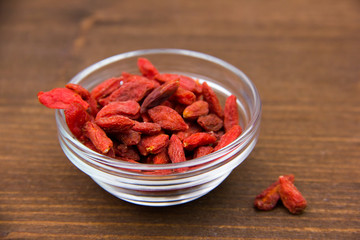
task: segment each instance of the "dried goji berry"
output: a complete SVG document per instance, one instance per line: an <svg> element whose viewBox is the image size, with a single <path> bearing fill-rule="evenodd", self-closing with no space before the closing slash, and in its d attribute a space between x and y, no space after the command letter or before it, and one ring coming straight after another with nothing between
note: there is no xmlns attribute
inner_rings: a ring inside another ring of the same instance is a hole
<svg viewBox="0 0 360 240"><path fill-rule="evenodd" d="M105 105L111 102L116 101L124 101L133 100L138 102L144 98L150 91L156 87L154 81L150 81L150 80L144 77L133 75L122 85L118 89L111 93L111 95L106 98L99 101L102 105Z"/></svg>
<svg viewBox="0 0 360 240"><path fill-rule="evenodd" d="M279 187L278 191L283 204L292 214L298 214L302 212L306 207L307 203L305 199L295 186L289 179L284 176L280 176L279 179Z"/></svg>
<svg viewBox="0 0 360 240"><path fill-rule="evenodd" d="M216 115L212 113L209 114L204 116L200 116L197 120L197 122L204 130L209 131L216 131L220 130L223 126L223 121Z"/></svg>
<svg viewBox="0 0 360 240"><path fill-rule="evenodd" d="M239 115L237 106L236 102L236 98L234 95L230 95L226 100L224 110L224 125L225 131L229 131L230 130L232 126L240 124L239 123Z"/></svg>
<svg viewBox="0 0 360 240"><path fill-rule="evenodd" d="M95 117L98 112L98 106L97 101L93 98L88 90L81 86L82 85L71 83L69 83L65 85L65 87L75 92L81 96L81 98L89 104L89 108L88 110L91 115Z"/></svg>
<svg viewBox="0 0 360 240"><path fill-rule="evenodd" d="M91 120L91 117L82 105L78 103L75 102L66 108L64 112L65 116L66 122L70 130L74 135L77 138L82 138L83 134L83 130L84 125L86 122Z"/></svg>
<svg viewBox="0 0 360 240"><path fill-rule="evenodd" d="M130 129L134 126L135 122L129 118L121 115L114 115L109 117L105 117L97 118L95 121L97 125L98 125L107 132L122 132L126 131Z"/></svg>
<svg viewBox="0 0 360 240"><path fill-rule="evenodd" d="M116 138L120 141L124 143L124 144L128 146L132 145L136 145L140 142L141 138L141 134L138 132L130 129L130 130L116 134Z"/></svg>
<svg viewBox="0 0 360 240"><path fill-rule="evenodd" d="M181 117L183 113L183 112L187 106L187 105L180 104L176 104L174 108L173 108Z"/></svg>
<svg viewBox="0 0 360 240"><path fill-rule="evenodd" d="M266 211L271 210L275 207L277 203L280 198L278 191L280 183L278 179L276 182L272 183L269 187L264 190L258 195L256 196L254 201L254 205L257 209ZM293 182L294 180L294 175L287 175L283 176L286 177L289 181Z"/></svg>
<svg viewBox="0 0 360 240"><path fill-rule="evenodd" d="M218 117L223 118L224 114L219 100L217 96L211 87L205 82L203 82L202 87L202 92L204 100L209 104L209 111L215 113Z"/></svg>
<svg viewBox="0 0 360 240"><path fill-rule="evenodd" d="M186 138L193 134L198 132L202 132L204 130L195 122L188 122L187 125L188 123L189 128L184 131L180 131L175 134L179 137L179 139L182 141Z"/></svg>
<svg viewBox="0 0 360 240"><path fill-rule="evenodd" d="M120 83L123 79L123 77L113 77L115 78L110 78L106 80L94 87L95 88L91 91L91 95L95 100L99 101L99 99L105 98L113 92L120 87Z"/></svg>
<svg viewBox="0 0 360 240"><path fill-rule="evenodd" d="M152 158L152 163L155 164L166 164L171 163L171 162L166 149L157 154ZM165 175L173 173L171 169L163 169L161 170L155 170L154 169L153 174L160 175Z"/></svg>
<svg viewBox="0 0 360 240"><path fill-rule="evenodd" d="M154 164L166 164L171 162L166 149L162 151L154 156L152 160Z"/></svg>
<svg viewBox="0 0 360 240"><path fill-rule="evenodd" d="M161 127L159 124L150 122L139 122L135 121L135 123L133 127L132 126L132 130L139 132L143 134L152 135L157 134L161 132Z"/></svg>
<svg viewBox="0 0 360 240"><path fill-rule="evenodd" d="M124 144L118 144L115 149L115 155L118 157L124 158L136 161L139 161L140 159L140 157L138 153L132 146L128 146Z"/></svg>
<svg viewBox="0 0 360 240"><path fill-rule="evenodd" d="M238 125L235 125L227 132L223 135L214 149L214 151L216 151L226 146L232 142L238 137L240 136L242 132L242 128Z"/></svg>
<svg viewBox="0 0 360 240"><path fill-rule="evenodd" d="M122 115L132 119L138 119L140 115L139 113L140 109L140 106L137 101L131 100L127 101L118 101L112 102L106 105L100 110L96 116L96 120L103 117L107 117L115 115Z"/></svg>
<svg viewBox="0 0 360 240"><path fill-rule="evenodd" d="M49 108L58 109L65 109L75 102L80 104L86 109L88 109L89 105L87 102L82 99L80 95L71 90L67 88L55 88L51 90L46 92L39 91L38 96L37 94L39 102Z"/></svg>
<svg viewBox="0 0 360 240"><path fill-rule="evenodd" d="M84 128L84 132L85 136L89 138L98 151L99 151L104 154L108 153L112 148L113 147L113 143L111 139L107 137L106 133L95 123L93 121L89 121L85 123Z"/></svg>
<svg viewBox="0 0 360 240"><path fill-rule="evenodd" d="M157 75L159 73L157 69L154 66L148 59L144 58L138 58L137 64L140 71L144 76L150 79L154 79L155 75Z"/></svg>
<svg viewBox="0 0 360 240"><path fill-rule="evenodd" d="M196 101L196 97L194 93L181 87L179 87L173 95L177 102L181 104L186 105L186 106L191 104Z"/></svg>
<svg viewBox="0 0 360 240"><path fill-rule="evenodd" d="M153 122L157 123L164 129L174 131L183 131L187 129L188 129L188 125L187 125L182 117L174 110L168 107L164 106L156 106L156 107L149 109L148 112L149 115L153 121Z"/></svg>
<svg viewBox="0 0 360 240"><path fill-rule="evenodd" d="M195 119L203 115L207 115L209 111L208 104L207 102L201 100L193 103L185 108L182 115L183 115L184 118L191 119Z"/></svg>
<svg viewBox="0 0 360 240"><path fill-rule="evenodd" d="M177 79L181 80L180 81L180 87L182 87L182 88L190 91L198 95L199 94L201 94L202 90L202 88L200 84L192 78L190 77L178 74L162 73L164 74L159 74L155 76L155 79L162 83L165 82L171 81Z"/></svg>
<svg viewBox="0 0 360 240"><path fill-rule="evenodd" d="M90 92L86 89L80 85L79 84L69 83L65 85L65 87L71 90L80 95L82 99L86 101L86 100L90 98Z"/></svg>
<svg viewBox="0 0 360 240"><path fill-rule="evenodd" d="M198 132L200 133L195 133L188 137L183 140L183 145L186 150L192 150L200 146L208 145L213 143L217 140L216 137L211 134L203 132Z"/></svg>
<svg viewBox="0 0 360 240"><path fill-rule="evenodd" d="M174 134L173 134L170 139L168 149L168 154L170 159L172 163L177 163L186 161L185 153L184 150L183 145L180 139ZM175 170L178 172L183 172L187 170L187 168L180 168Z"/></svg>
<svg viewBox="0 0 360 240"><path fill-rule="evenodd" d="M175 104L174 106L174 103L173 103L168 100L165 101L159 105L166 106L172 108L174 108Z"/></svg>
<svg viewBox="0 0 360 240"><path fill-rule="evenodd" d="M155 135L147 136L143 136L137 146L140 153L144 156L146 156L150 153L152 154L156 154L160 152L168 146L169 142L169 136L166 134L161 134L163 133Z"/></svg>
<svg viewBox="0 0 360 240"><path fill-rule="evenodd" d="M213 147L209 146L201 146L197 148L194 151L194 155L193 157L194 159L197 158L210 154L213 150Z"/></svg>
<svg viewBox="0 0 360 240"><path fill-rule="evenodd" d="M173 80L175 81L170 81L154 89L144 100L141 106L141 113L143 113L149 108L155 107L156 106L162 103L166 100L177 91L179 85L179 81L177 80Z"/></svg>
<svg viewBox="0 0 360 240"><path fill-rule="evenodd" d="M152 120L147 112L142 113L140 114L141 116L142 121L145 122L152 122Z"/></svg>

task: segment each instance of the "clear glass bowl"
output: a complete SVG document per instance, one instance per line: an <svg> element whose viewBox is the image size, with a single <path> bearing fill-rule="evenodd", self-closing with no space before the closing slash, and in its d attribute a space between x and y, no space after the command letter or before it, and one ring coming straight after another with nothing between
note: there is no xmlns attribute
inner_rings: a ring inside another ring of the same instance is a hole
<svg viewBox="0 0 360 240"><path fill-rule="evenodd" d="M150 206L169 206L188 202L203 196L216 187L248 156L255 146L258 137L261 115L261 103L259 95L255 87L248 77L241 71L223 60L201 53L187 50L175 49L151 49L134 51L113 56L92 65L77 74L70 82L79 84L90 90L99 83L110 77L118 76L124 71L139 74L136 62L139 57L147 57L161 73L178 73L196 78L201 82L206 81L214 89L223 105L227 96L231 94L236 95L243 133L235 141L218 151L199 158L180 163L162 164L157 165L151 164L137 164L111 158L93 151L85 146L74 137L67 126L63 110L56 110L55 116L58 129L58 136L60 144L64 152L71 162L82 171L91 177L97 184L110 193L119 198L132 203ZM186 168L186 172L176 172L166 175L157 175L158 170L173 169Z"/></svg>

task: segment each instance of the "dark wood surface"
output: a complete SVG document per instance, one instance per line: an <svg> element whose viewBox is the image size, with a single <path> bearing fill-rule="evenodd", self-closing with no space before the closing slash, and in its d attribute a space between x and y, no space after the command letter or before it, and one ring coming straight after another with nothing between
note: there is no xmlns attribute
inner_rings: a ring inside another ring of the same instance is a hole
<svg viewBox="0 0 360 240"><path fill-rule="evenodd" d="M310 0L202 1L70 1L38 1L0 1L0 238L11 239L250 239L258 238L275 239L360 239L360 1L343 0L315 1ZM253 80L261 95L263 105L262 128L258 144L247 160L242 164L217 188L202 198L183 205L161 208L137 206L118 199L104 191L86 175L73 166L63 153L58 143L53 111L40 105L37 100L36 92L63 86L73 76L88 65L115 54L144 48L181 48L203 52L224 59L241 69ZM258 212L252 206L254 196L271 183L281 174L294 173L296 185L308 200L308 207L302 215L292 215L281 205L269 212Z"/></svg>

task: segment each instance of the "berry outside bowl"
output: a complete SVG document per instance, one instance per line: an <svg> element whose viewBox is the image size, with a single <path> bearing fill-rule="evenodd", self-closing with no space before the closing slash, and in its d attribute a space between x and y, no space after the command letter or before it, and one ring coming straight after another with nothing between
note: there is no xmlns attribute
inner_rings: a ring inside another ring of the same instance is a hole
<svg viewBox="0 0 360 240"><path fill-rule="evenodd" d="M150 49L128 52L113 56L96 63L83 70L71 79L70 83L77 83L90 90L106 79L120 75L124 71L135 74L139 74L136 63L139 56L149 59L161 73L176 73L189 76L198 79L201 84L204 80L214 89L223 107L226 98L232 94L236 96L240 119L240 124L243 129L242 133L235 141L223 148L208 155L195 159L179 163L161 164L139 164L119 160L102 155L88 148L75 138L67 126L63 110L56 110L55 116L58 129L58 136L61 147L68 158L74 165L90 177L106 191L123 200L136 204L148 206L167 206L185 203L205 195L216 187L242 162L246 159L255 146L259 134L261 114L261 103L259 95L251 80L241 71L227 62L206 54L187 50L175 49ZM156 174L160 170L171 170L171 174L162 175ZM188 169L180 173L175 169Z"/></svg>

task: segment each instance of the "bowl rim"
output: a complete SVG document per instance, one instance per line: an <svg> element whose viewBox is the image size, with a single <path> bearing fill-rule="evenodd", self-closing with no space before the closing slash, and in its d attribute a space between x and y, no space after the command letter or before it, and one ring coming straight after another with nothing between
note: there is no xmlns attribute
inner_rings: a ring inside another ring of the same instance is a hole
<svg viewBox="0 0 360 240"><path fill-rule="evenodd" d="M160 165L141 163L141 164L118 160L101 154L90 149L84 145L72 135L65 121L64 111L60 109L56 109L55 116L59 129L59 124L65 131L64 136L83 150L91 152L96 157L103 160L105 164L115 167L119 167L137 170L157 170L192 167L203 164L214 160L221 159L225 152L227 153L236 146L240 144L245 144L249 142L256 129L261 117L261 108L262 108L260 96L253 82L239 69L233 65L219 58L203 53L191 50L171 48L158 48L154 49L143 49L131 51L114 55L94 63L77 73L68 83L77 83L89 75L107 65L120 60L137 56L139 57L154 54L167 54L182 55L196 58L215 63L231 71L241 79L251 91L254 102L254 111L247 126L238 138L223 148L217 151L202 157L179 163L159 164Z"/></svg>

